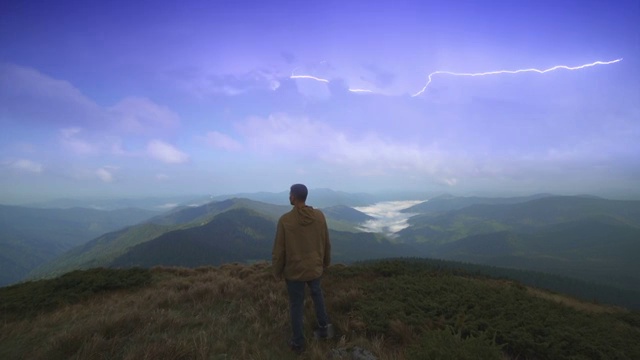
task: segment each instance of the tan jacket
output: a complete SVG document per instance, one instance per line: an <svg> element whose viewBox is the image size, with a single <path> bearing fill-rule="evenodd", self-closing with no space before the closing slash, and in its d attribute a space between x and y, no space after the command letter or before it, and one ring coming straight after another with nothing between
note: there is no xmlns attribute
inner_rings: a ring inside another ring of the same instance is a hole
<svg viewBox="0 0 640 360"><path fill-rule="evenodd" d="M300 208L295 207L289 212L281 216L278 222L272 255L272 259L274 275L280 279L283 275L286 280L303 281L309 281L322 276L324 268L329 266L331 248L326 220L322 212L309 206Z"/></svg>

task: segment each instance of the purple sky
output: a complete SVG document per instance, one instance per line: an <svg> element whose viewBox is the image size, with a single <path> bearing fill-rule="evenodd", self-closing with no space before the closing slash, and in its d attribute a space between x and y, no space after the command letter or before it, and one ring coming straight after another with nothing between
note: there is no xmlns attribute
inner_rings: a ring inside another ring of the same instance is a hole
<svg viewBox="0 0 640 360"><path fill-rule="evenodd" d="M181 194L214 194L261 191L284 191L294 182L346 191L415 190L430 192L516 194L547 192L568 194L587 193L621 198L640 197L640 3L636 1L413 1L346 1L301 2L185 1L122 2L50 1L2 2L0 13L0 203L18 203L60 197L121 197ZM416 96L434 71L468 73L535 68L542 70L558 65L576 66L621 58L622 62L579 69L470 77L436 74L425 92ZM355 93L348 89L365 89L371 92Z"/></svg>

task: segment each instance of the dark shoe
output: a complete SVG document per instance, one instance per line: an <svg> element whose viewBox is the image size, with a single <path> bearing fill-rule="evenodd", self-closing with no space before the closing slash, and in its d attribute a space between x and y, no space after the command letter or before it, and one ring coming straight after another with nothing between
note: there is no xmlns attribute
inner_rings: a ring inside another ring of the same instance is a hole
<svg viewBox="0 0 640 360"><path fill-rule="evenodd" d="M325 327L319 326L314 330L314 337L317 339L329 339L333 338L335 334L334 329L332 324L327 324L329 325L323 326Z"/></svg>
<svg viewBox="0 0 640 360"><path fill-rule="evenodd" d="M297 344L292 340L289 341L289 346L291 350L297 354L301 354L304 350L304 347L301 345Z"/></svg>

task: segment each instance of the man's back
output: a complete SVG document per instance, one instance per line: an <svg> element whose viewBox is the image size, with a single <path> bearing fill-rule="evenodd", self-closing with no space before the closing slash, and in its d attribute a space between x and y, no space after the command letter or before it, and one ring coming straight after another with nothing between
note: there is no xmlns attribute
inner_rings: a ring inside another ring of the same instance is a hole
<svg viewBox="0 0 640 360"><path fill-rule="evenodd" d="M274 272L276 276L284 276L287 280L304 281L312 280L321 276L324 268L330 264L330 244L326 220L322 212L309 206L295 207L279 219L273 253Z"/></svg>

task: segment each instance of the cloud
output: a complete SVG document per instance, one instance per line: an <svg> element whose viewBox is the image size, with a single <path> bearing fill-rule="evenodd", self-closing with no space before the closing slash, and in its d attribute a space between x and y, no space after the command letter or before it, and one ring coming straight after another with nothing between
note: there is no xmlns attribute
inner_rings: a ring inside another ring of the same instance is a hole
<svg viewBox="0 0 640 360"><path fill-rule="evenodd" d="M368 220L359 226L361 230L369 232L377 232L386 233L390 235L395 233L409 226L408 219L415 214L400 212L402 210L423 202L422 200L412 200L408 201L392 201L380 202L369 206L359 207L355 207L356 210L363 212L368 215L374 217L374 219Z"/></svg>
<svg viewBox="0 0 640 360"><path fill-rule="evenodd" d="M187 162L189 160L189 156L171 145L160 140L153 140L148 143L147 148L147 152L149 156L156 159L166 163L175 164Z"/></svg>
<svg viewBox="0 0 640 360"><path fill-rule="evenodd" d="M105 114L97 104L83 94L68 81L60 80L45 75L34 69L11 64L0 64L0 90L0 102L3 106L1 112L8 118L12 118L20 121L41 124L51 124L74 125L93 123L104 123L103 118Z"/></svg>
<svg viewBox="0 0 640 360"><path fill-rule="evenodd" d="M373 75L373 77L363 75L360 78L365 81L373 84L378 88L386 88L390 87L393 83L396 77L392 72L381 69L380 67L374 64L369 64L362 67Z"/></svg>
<svg viewBox="0 0 640 360"><path fill-rule="evenodd" d="M170 177L168 175L161 173L160 173L156 175L156 180L160 181L164 181L169 179Z"/></svg>
<svg viewBox="0 0 640 360"><path fill-rule="evenodd" d="M117 170L117 167L109 166L105 166L96 170L95 174L97 175L99 179L106 183L110 183L114 181L114 171Z"/></svg>
<svg viewBox="0 0 640 360"><path fill-rule="evenodd" d="M53 78L34 69L11 64L0 64L0 96L0 114L23 123L54 125L66 128L82 128L89 132L137 134L148 136L154 136L174 130L180 122L179 116L167 107L155 103L149 99L140 97L126 97L110 107L100 106L84 94L70 82Z"/></svg>
<svg viewBox="0 0 640 360"><path fill-rule="evenodd" d="M146 98L130 97L122 100L108 110L110 116L122 131L128 133L151 134L176 128L180 121L179 116L167 107L159 105Z"/></svg>
<svg viewBox="0 0 640 360"><path fill-rule="evenodd" d="M174 208L180 205L177 203L167 203L165 204L156 206L156 208L163 210L169 210Z"/></svg>
<svg viewBox="0 0 640 360"><path fill-rule="evenodd" d="M231 151L236 151L242 149L242 144L229 136L225 134L215 131L211 131L213 132L208 132L205 136L205 140L209 145L226 150Z"/></svg>
<svg viewBox="0 0 640 360"><path fill-rule="evenodd" d="M304 78L300 79L295 79L295 83L298 91L306 97L311 100L319 101L328 100L331 96L331 92L329 84L311 79Z"/></svg>
<svg viewBox="0 0 640 360"><path fill-rule="evenodd" d="M77 155L90 155L97 154L100 150L100 146L93 142L93 143L82 139L78 136L82 133L82 129L77 127L72 127L70 128L65 128L60 130L60 141L63 146L64 147L72 152Z"/></svg>
<svg viewBox="0 0 640 360"><path fill-rule="evenodd" d="M239 133L243 135L248 143L257 151L286 150L296 150L301 154L309 155L317 153L320 147L325 147L326 141L333 141L334 138L344 136L323 123L310 121L306 118L294 118L284 114L274 114L266 118L256 117L252 117L237 126Z"/></svg>
<svg viewBox="0 0 640 360"><path fill-rule="evenodd" d="M8 163L9 167L19 171L39 174L43 172L44 168L42 164L26 159L19 159Z"/></svg>
<svg viewBox="0 0 640 360"><path fill-rule="evenodd" d="M252 91L268 90L275 91L281 86L280 80L285 76L274 70L263 68L257 68L235 73L224 73L220 74L211 72L199 67L184 67L186 68L174 69L167 74L170 80L176 83L178 87L199 98L206 98L219 95L234 96L245 94Z"/></svg>
<svg viewBox="0 0 640 360"><path fill-rule="evenodd" d="M126 97L110 107L100 106L67 81L55 79L34 69L10 64L0 64L0 105L0 116L7 119L12 119L23 126L44 125L58 127L57 141L67 153L80 156L90 156L107 155L141 157L146 155L168 163L179 163L187 161L188 156L170 145L154 139L145 147L147 139L174 132L180 123L180 116L167 107L160 105L147 98L141 97ZM113 181L112 169L100 168L94 174L107 183ZM42 171L35 164L22 163L23 170ZM126 150L124 144L134 147L133 151Z"/></svg>
<svg viewBox="0 0 640 360"><path fill-rule="evenodd" d="M400 140L384 139L375 134L351 135L336 129L328 124L303 118L291 117L285 114L276 114L265 118L251 118L237 126L239 133L245 137L245 141L254 151L264 154L271 154L280 151L302 157L317 159L327 164L341 166L351 172L367 174L385 174L403 172L415 174L427 175L440 182L455 184L454 174L468 165L469 160L462 156L440 149L438 143L433 143L427 146Z"/></svg>

